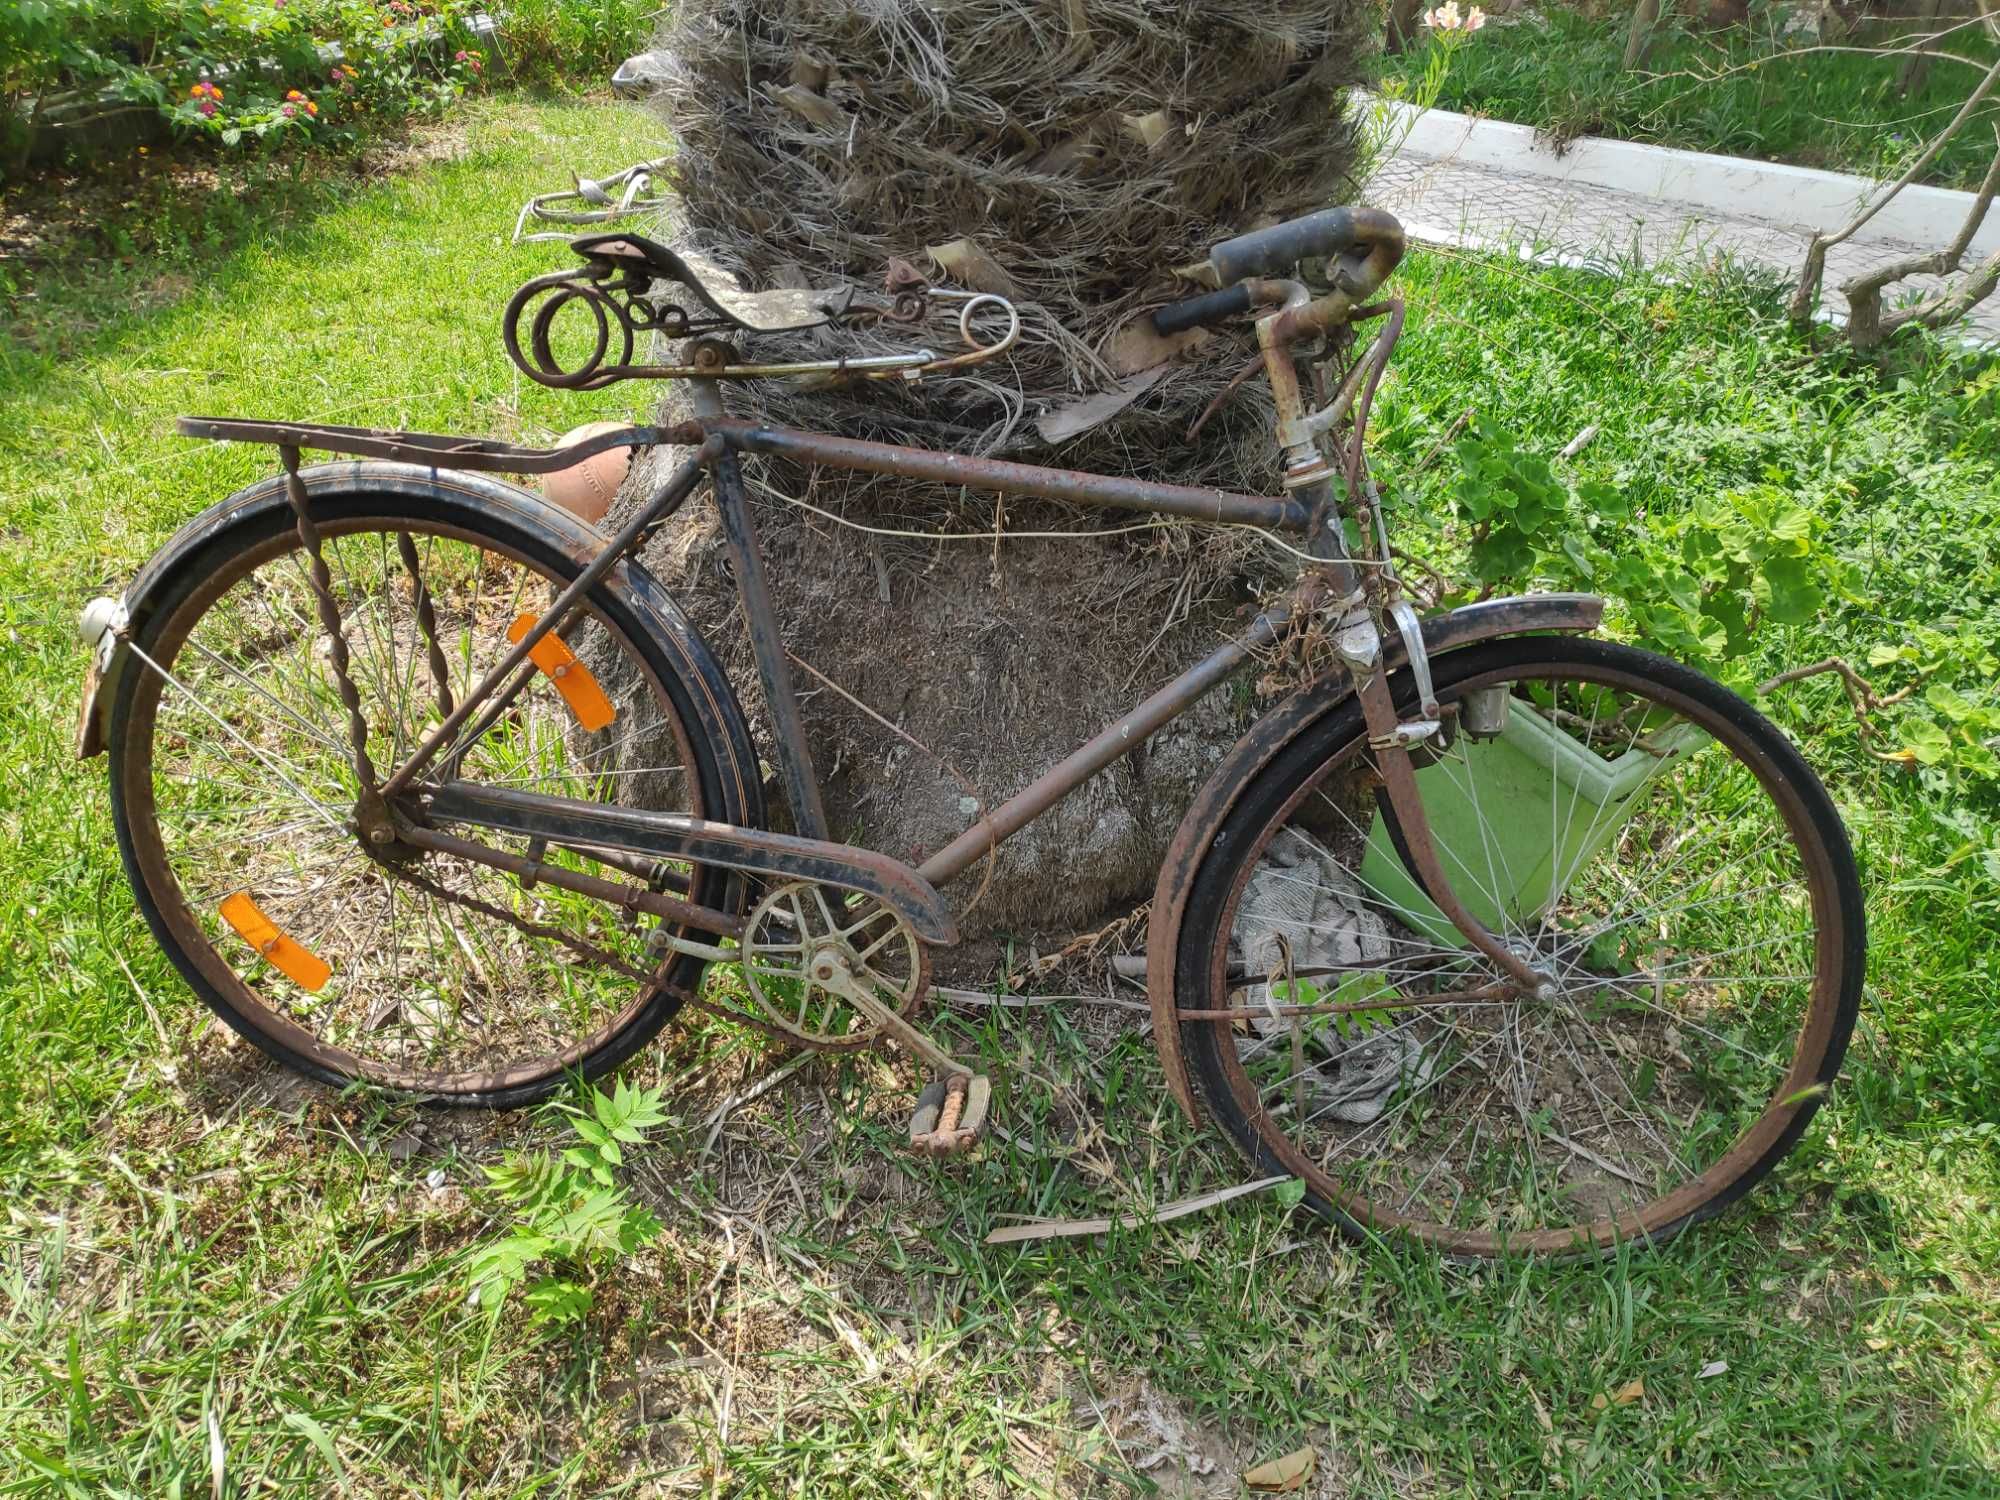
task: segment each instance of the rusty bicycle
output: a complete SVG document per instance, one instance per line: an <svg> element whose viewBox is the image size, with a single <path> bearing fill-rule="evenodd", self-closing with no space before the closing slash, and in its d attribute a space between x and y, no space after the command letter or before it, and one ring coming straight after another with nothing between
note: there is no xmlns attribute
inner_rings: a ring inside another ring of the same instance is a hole
<svg viewBox="0 0 2000 1500"><path fill-rule="evenodd" d="M1001 1104L921 1023L933 952L957 936L941 886L979 871L996 846L1271 650L1294 646L1303 679L1218 762L1172 839L1149 909L1145 979L1166 1086L1190 1117L1209 1116L1259 1171L1302 1178L1309 1204L1350 1232L1401 1232L1460 1255L1583 1251L1664 1238L1739 1198L1794 1144L1835 1079L1857 1008L1865 952L1861 887L1837 812L1797 747L1731 691L1674 661L1596 637L1603 601L1567 594L1497 598L1421 618L1399 580L1363 444L1370 406L1405 317L1384 287L1405 246L1388 214L1333 208L1215 245L1204 291L1152 313L1156 334L1229 327L1253 333L1276 405L1281 494L1228 493L831 436L724 414L721 381L917 379L995 359L1020 335L1018 309L893 268L886 293L798 293L753 307L673 250L629 233L575 239L580 265L523 286L504 319L509 354L538 381L569 390L636 378L686 380L693 416L558 447L278 421L182 418L188 436L275 446L281 471L194 517L123 592L84 611L92 658L80 750L106 754L123 864L150 929L194 992L236 1031L293 1069L455 1104L515 1107L629 1059L685 1004L729 1016L808 1049L899 1045L933 1071L910 1125L913 1146L943 1155L972 1147ZM760 457L1266 530L1299 555L1297 582L1249 625L916 864L841 842L829 830L745 492L744 462ZM757 743L717 657L638 558L645 539L704 486L718 512L760 677L771 760L791 831L772 831ZM685 447L692 455L608 535L499 475L549 473L622 445ZM952 320L962 349L761 365L739 351L761 332ZM638 353L638 339L679 342L671 364ZM304 466L309 448L353 460Z"/></svg>

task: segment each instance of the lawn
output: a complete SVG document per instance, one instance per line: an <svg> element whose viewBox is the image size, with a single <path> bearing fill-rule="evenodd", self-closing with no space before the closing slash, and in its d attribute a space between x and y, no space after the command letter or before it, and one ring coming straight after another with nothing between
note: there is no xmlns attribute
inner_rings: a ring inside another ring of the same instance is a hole
<svg viewBox="0 0 2000 1500"><path fill-rule="evenodd" d="M1008 1215L1138 1211L1239 1180L1238 1162L1174 1111L1149 1044L1122 1012L1058 1007L965 1012L947 1030L1004 1080L1003 1140L948 1168L894 1150L912 1076L899 1062L820 1060L710 1123L779 1060L728 1029L674 1028L630 1072L665 1091L669 1118L627 1175L666 1233L606 1280L583 1330L558 1336L466 1304L464 1255L501 1227L479 1165L562 1132L550 1116L443 1116L295 1083L211 1023L150 944L117 867L101 767L69 758L82 658L70 622L84 599L119 586L186 515L267 471L266 454L174 439L172 414L234 410L543 438L590 417L643 415L645 389L562 397L516 377L495 336L503 296L562 252L505 243L517 203L578 169L612 169L658 149L651 118L622 106L486 100L430 163L372 183L309 185L237 212L226 229L134 255L109 296L79 277L42 285L0 342L0 575L10 688L0 703L0 807L15 872L0 897L0 1179L8 1204L0 1277L0 1494L206 1495L219 1462L234 1493L954 1495L1231 1492L1239 1466L1312 1444L1321 1495L1967 1495L2000 1493L2000 1032L2000 857L1994 784L1965 769L1909 768L1860 735L1831 677L1772 699L1834 789L1862 858L1873 932L1871 989L1845 1083L1799 1149L1745 1207L1661 1250L1599 1265L1462 1268L1398 1246L1350 1247L1262 1196L1153 1228L1016 1248L980 1243ZM1900 641L1908 623L2000 638L2000 383L1966 356L1933 352L1890 371L1815 351L1785 331L1769 290L1730 281L1597 278L1424 252L1399 273L1412 325L1379 413L1377 447L1405 523L1448 559L1451 461L1423 461L1467 406L1551 456L1589 423L1601 430L1564 472L1627 487L1656 515L1736 486L1774 485L1810 509L1860 572L1857 593L1808 627L1761 630L1755 669Z"/></svg>
<svg viewBox="0 0 2000 1500"><path fill-rule="evenodd" d="M1622 69L1630 8L1575 8L1546 1L1490 24L1457 52L1436 106L1534 126L1559 142L1587 134L1868 174L1896 175L1953 115L2000 49L1976 26L1958 28L1936 45L1978 64L1935 60L1920 86L1903 95L1895 89L1901 61L1831 48L1868 46L1867 38L1829 39L1829 51L1774 35L1783 11L1761 11L1748 22L1711 32L1663 22L1641 68ZM1975 189L1993 153L1993 133L1975 118L1950 142L1919 180L1962 189ZM1414 82L1424 71L1424 48L1418 46L1385 61L1385 77ZM1990 97L1982 108L1983 120L2000 118Z"/></svg>

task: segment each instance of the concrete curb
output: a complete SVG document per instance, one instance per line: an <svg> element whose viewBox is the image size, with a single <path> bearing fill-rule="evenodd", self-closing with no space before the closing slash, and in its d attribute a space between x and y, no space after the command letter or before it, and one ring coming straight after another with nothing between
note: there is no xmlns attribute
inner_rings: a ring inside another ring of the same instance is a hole
<svg viewBox="0 0 2000 1500"><path fill-rule="evenodd" d="M1855 175L1592 137L1576 138L1559 153L1542 142L1530 127L1435 109L1418 114L1411 106L1390 102L1386 107L1399 117L1398 131L1416 115L1398 155L1440 159L1540 178L1576 188L1602 188L1656 200L1694 213L1781 223L1803 232L1840 229L1879 183ZM1863 234L1930 248L1946 244L1961 227L1974 202L1973 193L1912 184L1867 224ZM1990 213L1967 254L1971 261L2000 250L2000 214Z"/></svg>

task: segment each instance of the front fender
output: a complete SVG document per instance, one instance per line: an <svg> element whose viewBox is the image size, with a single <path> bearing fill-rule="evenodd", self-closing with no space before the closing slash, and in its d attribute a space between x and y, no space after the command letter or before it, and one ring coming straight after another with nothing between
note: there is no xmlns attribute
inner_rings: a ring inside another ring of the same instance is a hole
<svg viewBox="0 0 2000 1500"><path fill-rule="evenodd" d="M1155 1041L1172 1095L1192 1122L1200 1121L1181 1050L1174 980L1181 925L1189 893L1215 833L1252 779L1302 733L1353 696L1346 674L1330 674L1295 691L1262 717L1222 759L1191 801L1164 857L1150 908L1147 954L1147 985ZM1425 618L1421 623L1426 650L1431 656L1500 637L1539 633L1590 633L1600 625L1605 601L1587 594L1545 594L1494 599ZM1400 636L1391 630L1382 641L1386 670L1399 669L1406 659Z"/></svg>

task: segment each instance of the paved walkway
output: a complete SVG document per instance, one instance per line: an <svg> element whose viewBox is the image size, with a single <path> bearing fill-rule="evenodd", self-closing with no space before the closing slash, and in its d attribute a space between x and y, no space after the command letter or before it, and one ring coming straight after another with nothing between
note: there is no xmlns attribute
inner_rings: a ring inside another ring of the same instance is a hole
<svg viewBox="0 0 2000 1500"><path fill-rule="evenodd" d="M1867 189L1862 180L1611 143L1588 143L1581 161L1531 145L1528 132L1434 111L1368 185L1366 199L1402 217L1416 240L1485 248L1516 247L1615 273L1622 262L1723 259L1795 277L1812 230L1844 225L1846 201ZM1825 281L1827 314L1846 316L1838 285L1847 278L1901 256L1935 251L1955 234L1970 196L1929 190L1896 215L1885 215L1829 254ZM2000 340L2000 292L1975 309L1960 331L1976 341ZM1996 207L1967 261L1975 260L2000 230L2000 207ZM1934 282L1912 277L1895 296L1905 302ZM1627 180L1648 190L1630 192L1605 180Z"/></svg>

